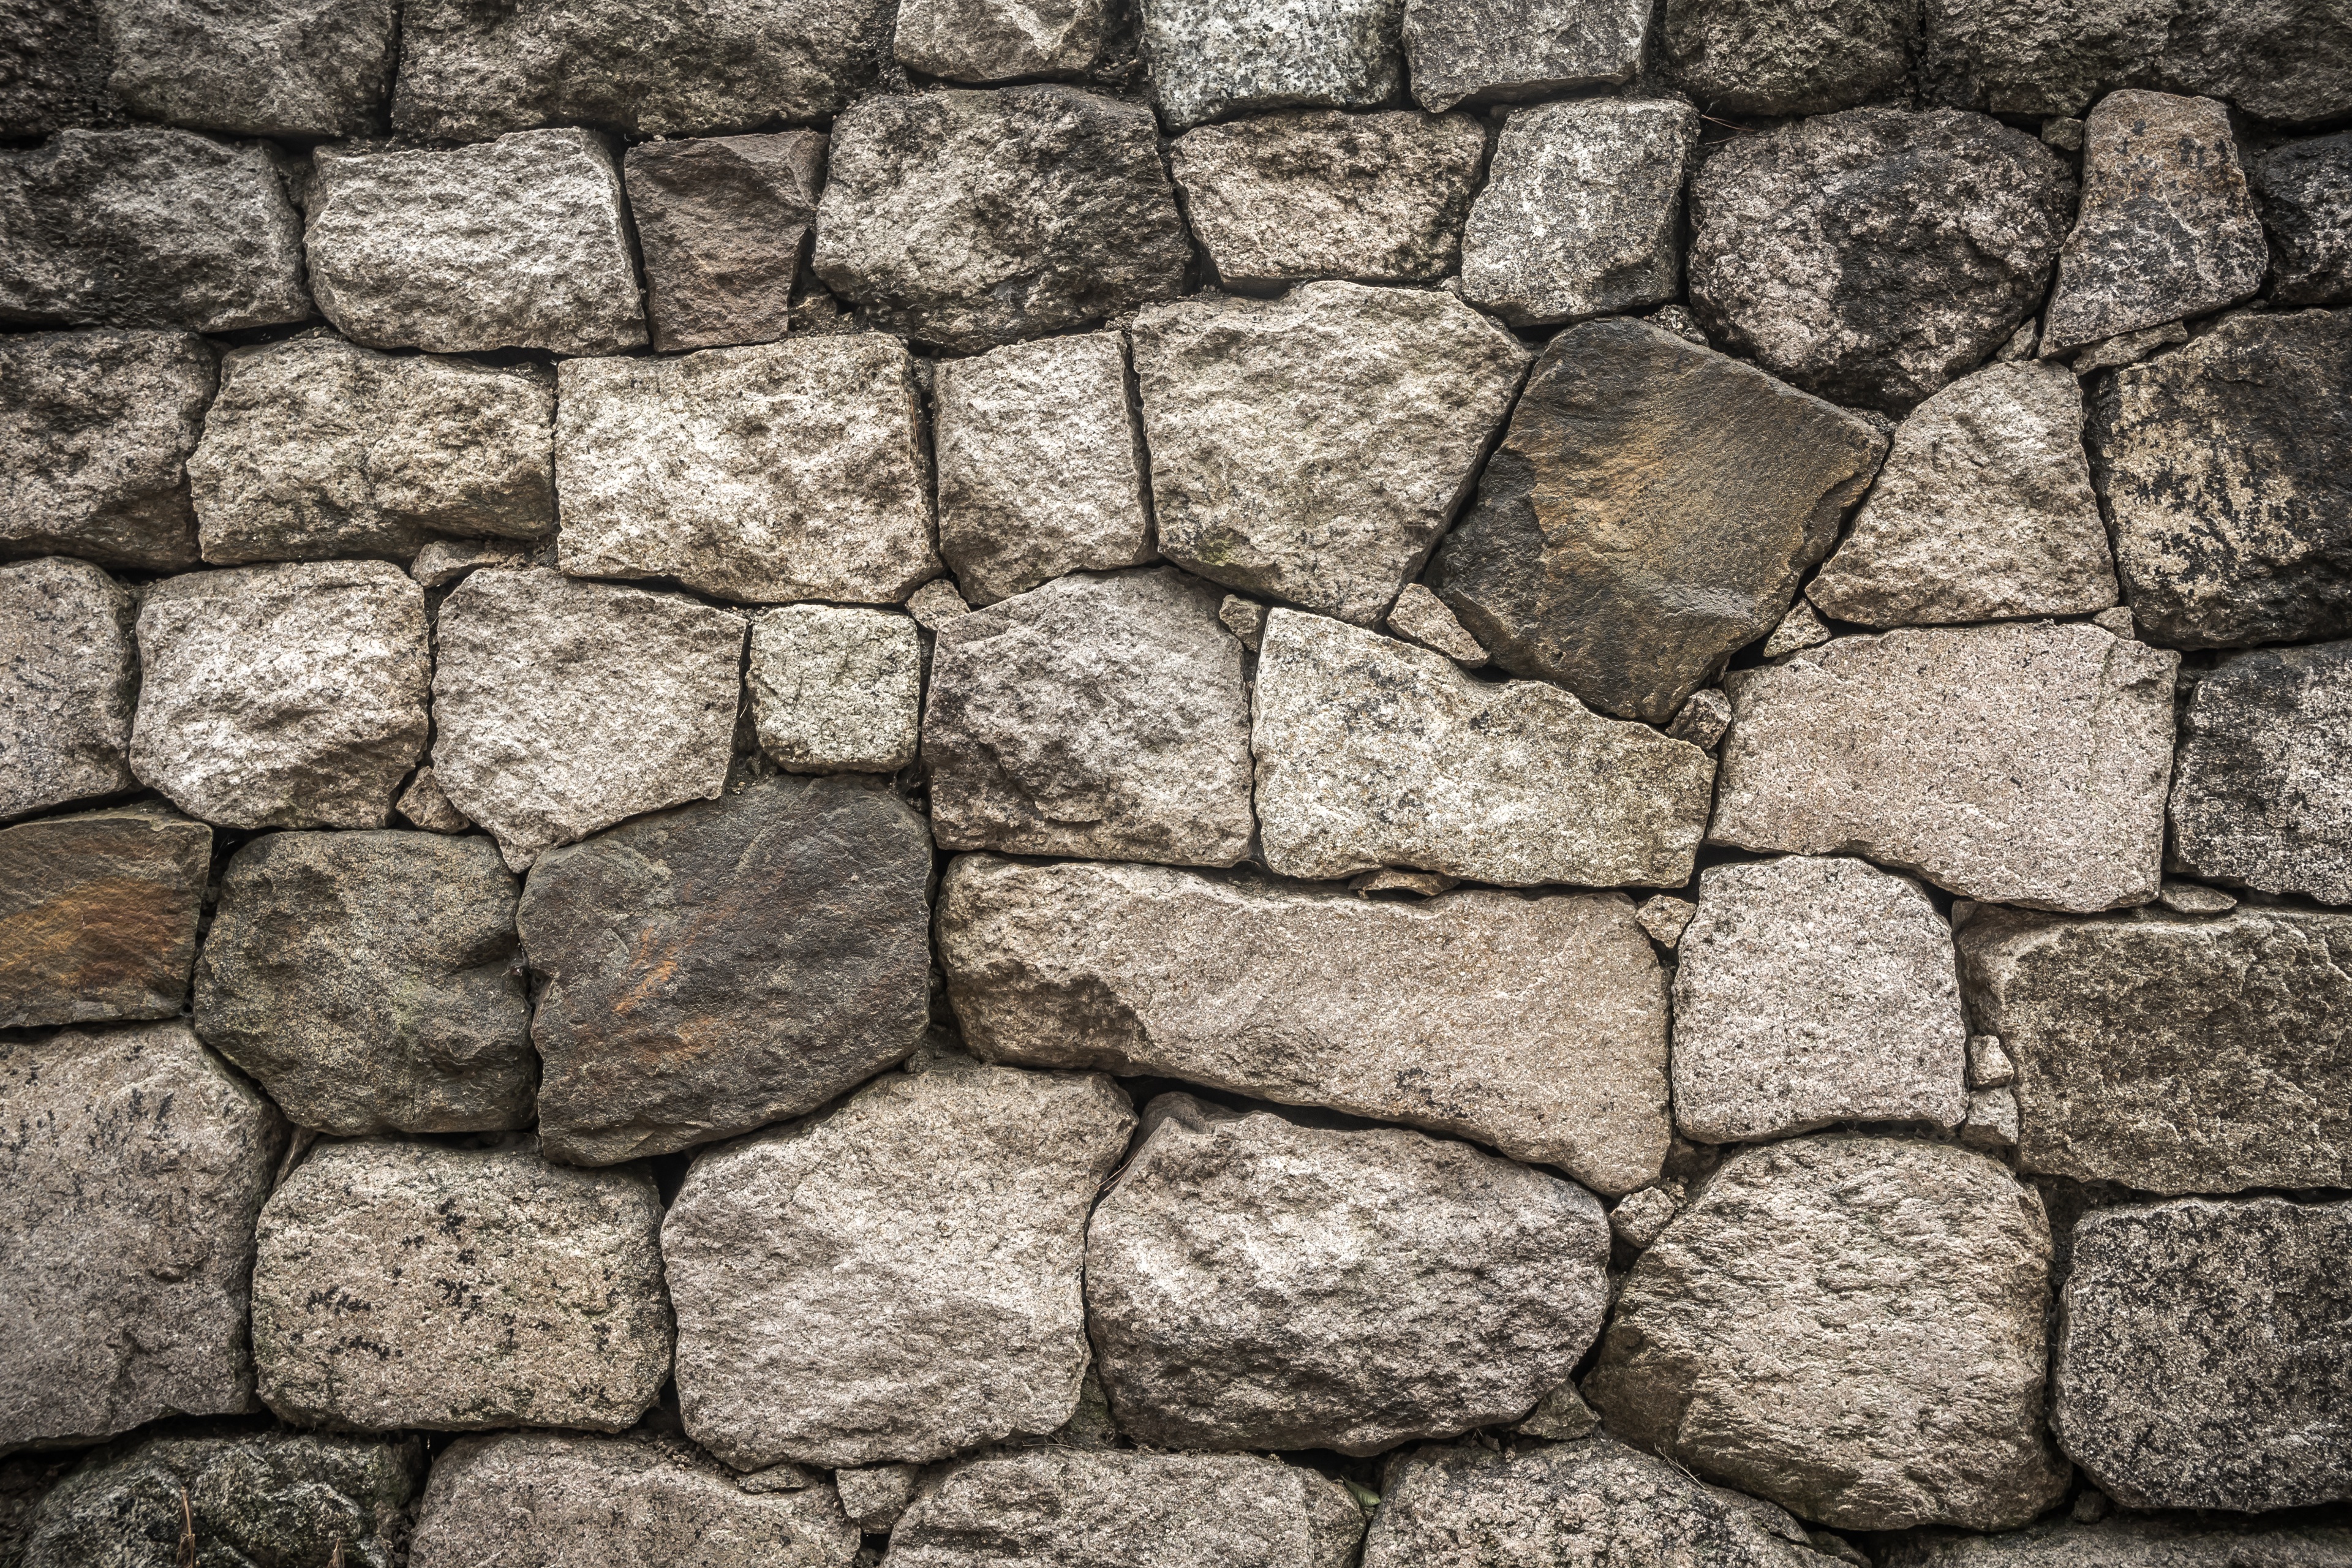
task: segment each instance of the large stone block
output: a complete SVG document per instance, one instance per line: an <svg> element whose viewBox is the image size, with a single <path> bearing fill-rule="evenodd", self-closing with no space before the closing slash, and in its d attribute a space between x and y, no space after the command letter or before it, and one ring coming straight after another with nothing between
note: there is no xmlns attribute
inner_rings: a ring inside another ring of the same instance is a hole
<svg viewBox="0 0 2352 1568"><path fill-rule="evenodd" d="M1375 109L1396 97L1403 82L1400 32L1404 0L1309 0L1269 13L1246 0L1139 0L1141 42L1154 103L1171 132L1242 112L1299 107Z"/></svg>
<svg viewBox="0 0 2352 1568"><path fill-rule="evenodd" d="M916 620L895 611L803 603L763 612L753 621L747 676L753 720L761 750L787 772L811 773L850 772L895 773L915 763L918 752L923 651Z"/></svg>
<svg viewBox="0 0 2352 1568"><path fill-rule="evenodd" d="M905 0L898 7L893 49L898 62L908 69L961 83L982 84L1043 77L1072 77L1091 74L1118 45L1131 38L1123 17L1108 0Z"/></svg>
<svg viewBox="0 0 2352 1568"><path fill-rule="evenodd" d="M1715 114L1776 116L1822 113L1872 101L1904 99L1918 18L1916 7L1901 0L1841 0L1825 5L1795 0L1668 0L1663 26L1666 65L1674 79Z"/></svg>
<svg viewBox="0 0 2352 1568"><path fill-rule="evenodd" d="M2200 877L2280 893L2301 893L2333 904L2352 904L2352 784L2342 761L2352 754L2352 642L2255 651L2228 657L2200 677L2185 709L2170 807L2174 857L2179 866Z"/></svg>
<svg viewBox="0 0 2352 1568"><path fill-rule="evenodd" d="M210 860L212 829L152 805L99 811L21 824L0 830L0 1028L169 1016L178 1014L186 994Z"/></svg>
<svg viewBox="0 0 2352 1568"><path fill-rule="evenodd" d="M1405 0L1402 29L1413 96L1426 110L1442 110L1457 105L1546 97L1582 89L1616 86L1632 79L1640 63L1652 6L1642 0Z"/></svg>
<svg viewBox="0 0 2352 1568"><path fill-rule="evenodd" d="M770 134L644 142L628 148L622 166L630 215L644 258L652 346L661 352L769 342L786 335L790 300L814 223L823 182L826 140L821 132L803 130Z"/></svg>
<svg viewBox="0 0 2352 1568"><path fill-rule="evenodd" d="M136 787L126 756L137 680L132 599L105 574L84 560L47 557L0 567L0 821Z"/></svg>
<svg viewBox="0 0 2352 1568"><path fill-rule="evenodd" d="M2271 241L2272 298L2275 302L2315 305L2352 303L2352 132L2277 146L2256 161L2249 171Z"/></svg>
<svg viewBox="0 0 2352 1568"><path fill-rule="evenodd" d="M0 5L12 50L9 79L0 83L0 134L15 140L45 137L63 128L114 126L124 121L123 110L106 87L112 62L102 16L96 5L57 0L6 0Z"/></svg>
<svg viewBox="0 0 2352 1568"><path fill-rule="evenodd" d="M140 118L243 135L308 140L382 134L396 54L396 0L287 0L264 5L224 5L214 0L98 0L114 58L110 87L117 99Z"/></svg>
<svg viewBox="0 0 2352 1568"><path fill-rule="evenodd" d="M1880 1562L1887 1568L2236 1568L2252 1562L2269 1568L2352 1568L2352 1529L2323 1524L2269 1526L2258 1521L2196 1521L2125 1513L2088 1525L2063 1517L1996 1536L1936 1534L1895 1542Z"/></svg>

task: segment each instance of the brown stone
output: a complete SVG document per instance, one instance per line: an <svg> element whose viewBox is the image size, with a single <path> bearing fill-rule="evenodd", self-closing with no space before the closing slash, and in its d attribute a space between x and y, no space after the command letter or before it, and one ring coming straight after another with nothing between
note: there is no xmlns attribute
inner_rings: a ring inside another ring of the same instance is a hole
<svg viewBox="0 0 2352 1568"><path fill-rule="evenodd" d="M623 181L644 260L653 348L662 352L772 341L787 331L789 301L822 189L826 138L817 131L799 130L772 134L644 142L627 149Z"/></svg>
<svg viewBox="0 0 2352 1568"><path fill-rule="evenodd" d="M210 863L211 828L152 805L33 821L0 830L0 1027L172 1016L182 1007L195 954L197 921Z"/></svg>

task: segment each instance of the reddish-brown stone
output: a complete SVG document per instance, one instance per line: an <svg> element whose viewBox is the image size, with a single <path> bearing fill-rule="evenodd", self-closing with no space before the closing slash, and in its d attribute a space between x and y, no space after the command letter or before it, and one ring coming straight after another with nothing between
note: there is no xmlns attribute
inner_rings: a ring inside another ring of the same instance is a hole
<svg viewBox="0 0 2352 1568"><path fill-rule="evenodd" d="M196 926L210 864L211 829L158 806L136 806L36 821L0 830L0 1027L161 1018L177 1014L185 996L196 946Z"/></svg>

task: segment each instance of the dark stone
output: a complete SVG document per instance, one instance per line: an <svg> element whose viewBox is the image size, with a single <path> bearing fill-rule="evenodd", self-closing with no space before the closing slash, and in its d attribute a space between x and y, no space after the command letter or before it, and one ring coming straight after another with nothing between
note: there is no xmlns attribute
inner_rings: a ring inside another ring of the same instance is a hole
<svg viewBox="0 0 2352 1568"><path fill-rule="evenodd" d="M2352 1568L2352 1529L2326 1525L2271 1525L2260 1521L2119 1514L2087 1523L2061 1514L2021 1530L1991 1536L1957 1535L1937 1531L1894 1542L1880 1561L1882 1568ZM2102 1496L2087 1489L2084 1498Z"/></svg>
<svg viewBox="0 0 2352 1568"><path fill-rule="evenodd" d="M1675 79L1713 113L1771 116L1822 113L1903 95L1916 29L1916 5L1902 0L1667 0L1664 30L1666 63Z"/></svg>
<svg viewBox="0 0 2352 1568"><path fill-rule="evenodd" d="M2255 162L2251 174L2271 243L2271 298L2277 302L2317 305L2352 302L2352 132L2276 147Z"/></svg>
<svg viewBox="0 0 2352 1568"><path fill-rule="evenodd" d="M2174 856L2179 867L2200 878L2275 892L2305 894L2324 902L2352 905L2352 772L2343 764L2352 754L2352 642L2258 650L2226 658L2198 679L2184 713L2170 805Z"/></svg>
<svg viewBox="0 0 2352 1568"><path fill-rule="evenodd" d="M643 256L654 349L667 351L773 341L786 332L789 302L823 184L826 140L819 132L795 131L774 134L646 142L629 148L624 161L624 183Z"/></svg>
<svg viewBox="0 0 2352 1568"><path fill-rule="evenodd" d="M120 125L126 117L106 86L112 63L99 8L88 0L0 0L0 38L7 39L7 48L0 53L0 139L39 138L68 127L100 128Z"/></svg>
<svg viewBox="0 0 2352 1568"><path fill-rule="evenodd" d="M1457 105L1543 98L1580 89L1617 86L1632 78L1639 67L1652 9L1648 0L1405 0L1402 32L1414 99L1433 112Z"/></svg>
<svg viewBox="0 0 2352 1568"><path fill-rule="evenodd" d="M212 829L159 806L138 806L48 818L0 829L0 1027L172 1016L181 1009L195 952L197 921L209 868Z"/></svg>
<svg viewBox="0 0 2352 1568"><path fill-rule="evenodd" d="M245 135L309 140L382 134L396 56L395 0L275 0L268 4L222 4L220 0L100 0L115 57L110 87L121 103L142 119Z"/></svg>

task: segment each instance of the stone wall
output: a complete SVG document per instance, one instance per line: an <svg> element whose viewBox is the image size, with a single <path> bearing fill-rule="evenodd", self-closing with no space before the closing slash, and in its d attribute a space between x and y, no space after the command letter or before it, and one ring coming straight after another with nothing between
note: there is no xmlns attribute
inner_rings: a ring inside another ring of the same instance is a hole
<svg viewBox="0 0 2352 1568"><path fill-rule="evenodd" d="M2352 16L2341 0L96 0L0 1L0 1568L974 1568L2352 1567Z"/></svg>

